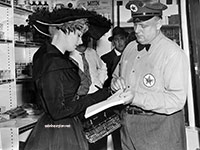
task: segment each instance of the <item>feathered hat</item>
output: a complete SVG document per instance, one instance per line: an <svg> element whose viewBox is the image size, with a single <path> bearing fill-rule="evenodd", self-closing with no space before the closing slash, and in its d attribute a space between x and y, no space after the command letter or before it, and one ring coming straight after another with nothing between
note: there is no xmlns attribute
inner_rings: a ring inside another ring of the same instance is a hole
<svg viewBox="0 0 200 150"><path fill-rule="evenodd" d="M82 9L62 8L60 9L54 10L51 12L47 10L40 10L30 15L29 16L28 21L29 25L33 26L38 32L44 35L49 36L50 36L50 34L48 28L50 26L57 26L61 25L66 22L71 21L73 21L77 19L85 18L88 20L89 28L88 32L91 36L92 37L97 40L101 38L104 34L110 30L111 26L111 21L99 14L98 14L94 11L90 11Z"/></svg>

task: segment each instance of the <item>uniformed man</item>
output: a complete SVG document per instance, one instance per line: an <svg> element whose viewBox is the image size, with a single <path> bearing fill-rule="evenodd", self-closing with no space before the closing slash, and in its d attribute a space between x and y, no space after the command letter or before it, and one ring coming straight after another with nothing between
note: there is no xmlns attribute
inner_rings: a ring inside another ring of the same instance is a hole
<svg viewBox="0 0 200 150"><path fill-rule="evenodd" d="M132 16L129 22L133 22L135 33L137 40L130 43L127 46L113 75L111 86L112 90L116 91L120 89L131 90L134 96L131 102L122 113L122 121L123 127L121 130L121 138L123 150L186 150L186 140L183 110L186 101L188 82L188 61L185 52L175 43L162 34L160 29L162 25L162 11L168 8L158 0L133 0L126 3L126 8L131 11Z"/></svg>

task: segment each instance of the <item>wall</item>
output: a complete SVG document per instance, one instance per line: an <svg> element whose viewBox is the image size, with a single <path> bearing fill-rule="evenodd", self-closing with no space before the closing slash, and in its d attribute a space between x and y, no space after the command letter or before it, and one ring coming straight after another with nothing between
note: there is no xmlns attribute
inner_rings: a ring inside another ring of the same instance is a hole
<svg viewBox="0 0 200 150"><path fill-rule="evenodd" d="M200 130L198 128L192 127L186 127L187 142L187 150L200 150L200 145L199 140Z"/></svg>

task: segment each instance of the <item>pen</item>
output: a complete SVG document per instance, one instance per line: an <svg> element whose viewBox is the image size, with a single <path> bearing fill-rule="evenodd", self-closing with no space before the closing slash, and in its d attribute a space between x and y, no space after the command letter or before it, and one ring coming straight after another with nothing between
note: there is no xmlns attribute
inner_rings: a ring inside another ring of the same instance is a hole
<svg viewBox="0 0 200 150"><path fill-rule="evenodd" d="M126 92L129 88L130 90L130 86L128 86L122 90L124 91L122 92Z"/></svg>
<svg viewBox="0 0 200 150"><path fill-rule="evenodd" d="M93 85L100 90L101 89L103 88L101 88L97 85Z"/></svg>

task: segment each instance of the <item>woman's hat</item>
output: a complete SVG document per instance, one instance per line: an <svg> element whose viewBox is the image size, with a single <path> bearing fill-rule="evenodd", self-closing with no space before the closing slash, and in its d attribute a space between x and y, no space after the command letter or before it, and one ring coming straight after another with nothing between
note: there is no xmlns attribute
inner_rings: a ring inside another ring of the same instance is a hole
<svg viewBox="0 0 200 150"><path fill-rule="evenodd" d="M116 26L118 27L113 28L112 33L112 37L111 35L108 39L111 43L112 41L114 37L114 36L119 35L121 35L127 37L128 36L128 32L126 32L123 28Z"/></svg>
<svg viewBox="0 0 200 150"><path fill-rule="evenodd" d="M138 22L145 21L153 17L154 16L162 16L162 11L168 8L167 7L167 6L161 3L160 4L160 0L131 0L133 1L129 1L126 5L126 8L130 10L131 10L131 16L133 17L126 22Z"/></svg>
<svg viewBox="0 0 200 150"><path fill-rule="evenodd" d="M51 12L47 10L40 10L36 12L35 12L31 15L29 15L28 22L31 26L32 26L40 33L47 36L51 36L50 35L48 28L50 26L59 26L65 23L65 22L72 21L83 18L86 18L88 21L89 25L89 29L88 31L91 36L96 39L98 39L102 36L107 32L108 32L111 27L111 21L99 14L93 11L90 11L82 9L62 8L60 9L58 9Z"/></svg>

